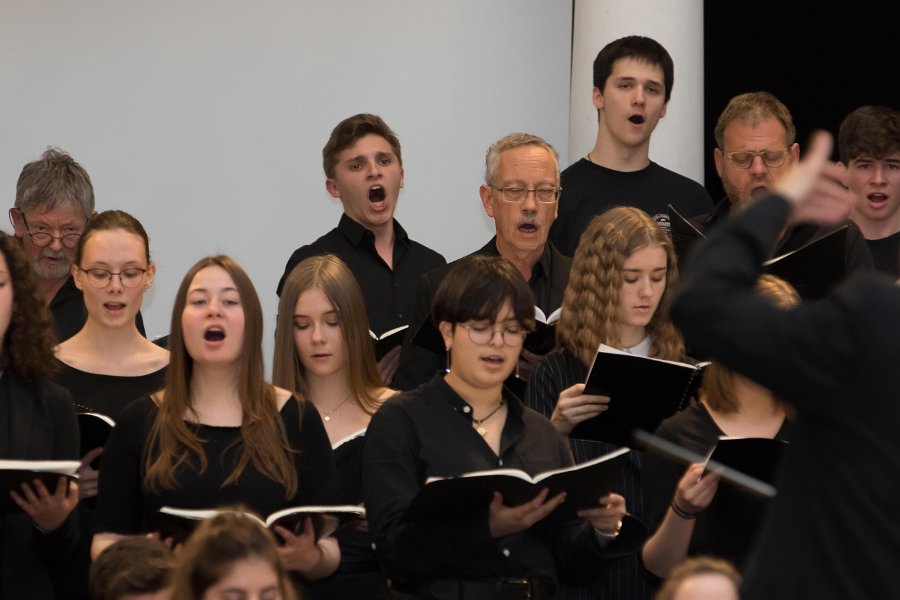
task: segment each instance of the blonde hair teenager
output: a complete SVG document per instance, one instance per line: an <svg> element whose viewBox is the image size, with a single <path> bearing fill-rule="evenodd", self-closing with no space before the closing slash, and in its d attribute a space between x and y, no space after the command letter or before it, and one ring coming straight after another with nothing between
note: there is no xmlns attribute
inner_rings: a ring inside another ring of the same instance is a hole
<svg viewBox="0 0 900 600"><path fill-rule="evenodd" d="M574 257L557 331L557 350L545 356L532 373L526 393L526 404L549 418L559 432L569 437L576 424L605 412L609 397L583 394L584 382L600 343L640 355L670 360L683 360L684 347L681 338L668 319L668 304L677 276L677 264L672 244L668 236L647 213L633 207L615 207L594 218L582 235ZM627 590L623 597L643 597L645 586L642 569L635 553L612 568L608 580L571 592L571 597L592 593L596 597L617 597L615 590ZM628 512L640 519L643 511L643 492L640 477L642 458L639 452L632 452L617 491L628 499ZM568 438L577 464L611 452L615 447L609 443Z"/></svg>
<svg viewBox="0 0 900 600"><path fill-rule="evenodd" d="M361 504L362 450L365 433L372 415L386 398L397 393L384 385L376 366L363 295L352 273L342 260L333 255L327 254L305 259L296 266L285 281L280 297L273 365L273 383L296 391L320 413L335 454L339 504ZM315 583L313 592L316 598L339 598L376 599L385 597L386 584L371 547L365 520L361 519L339 529L336 535L341 548L341 563L333 576Z"/></svg>

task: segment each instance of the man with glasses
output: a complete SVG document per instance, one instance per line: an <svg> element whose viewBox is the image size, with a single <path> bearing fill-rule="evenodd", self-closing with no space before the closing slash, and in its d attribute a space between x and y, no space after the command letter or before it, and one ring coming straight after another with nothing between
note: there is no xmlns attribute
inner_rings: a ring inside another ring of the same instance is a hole
<svg viewBox="0 0 900 600"><path fill-rule="evenodd" d="M70 156L57 148L48 148L40 159L26 164L18 178L14 208L10 209L9 216L17 238L21 241L25 254L33 266L46 303L52 314L55 332L60 342L80 331L87 317L81 293L75 286L70 273L77 245L85 225L94 213L94 193L89 174Z"/></svg>
<svg viewBox="0 0 900 600"><path fill-rule="evenodd" d="M34 268L45 302L51 313L57 340L61 342L71 337L83 327L87 317L82 294L75 285L71 274L76 248L87 222L95 213L94 193L90 177L83 167L68 154L57 148L48 148L39 159L24 165L17 182L15 203L9 212L9 219L29 261ZM139 312L136 319L138 329L144 334L142 317Z"/></svg>
<svg viewBox="0 0 900 600"><path fill-rule="evenodd" d="M740 212L756 200L769 194L775 180L799 159L799 145L795 142L796 132L792 117L786 106L771 93L762 91L742 94L732 98L718 118L714 133L717 146L714 150L715 164L726 194L713 211L690 219L691 225L704 234L726 219ZM872 259L859 228L849 220L845 222L848 227L843 264L820 265L820 269L834 269L846 273L873 269ZM809 224L788 227L773 251L773 256L778 256L797 249L837 229L833 227L825 228ZM680 233L684 230L676 222L673 226L673 239L680 258L684 260L698 237Z"/></svg>
<svg viewBox="0 0 900 600"><path fill-rule="evenodd" d="M553 146L539 137L523 133L513 133L493 144L487 152L485 181L480 187L480 196L485 211L495 222L496 236L473 254L500 256L511 262L529 285L539 308L548 316L560 306L568 278L571 261L547 241L550 226L556 218L560 186L558 155ZM432 297L452 264L427 272L420 280L410 321L410 333L405 337L394 386L406 391L431 380L435 373L446 367L446 353L418 344L414 341L419 330L430 326ZM523 348L517 372L507 381L521 392L533 365L540 359L540 355Z"/></svg>
<svg viewBox="0 0 900 600"><path fill-rule="evenodd" d="M663 228L668 229L670 218L668 203L688 218L712 209L712 202L703 185L650 161L649 156L650 137L665 114L672 93L674 68L672 58L662 45L649 37L627 36L608 43L598 54L593 64L593 85L592 100L598 115L598 130L595 146L587 155L566 168L561 177L562 192L559 204L559 218L551 229L550 239L565 255L572 256L584 231L593 217L614 206L625 205L639 208L652 216Z"/></svg>

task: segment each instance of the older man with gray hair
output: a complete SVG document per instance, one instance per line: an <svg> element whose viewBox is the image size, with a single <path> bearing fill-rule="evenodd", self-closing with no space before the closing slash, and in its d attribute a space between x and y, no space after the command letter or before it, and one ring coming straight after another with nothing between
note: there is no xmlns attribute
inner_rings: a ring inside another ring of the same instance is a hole
<svg viewBox="0 0 900 600"><path fill-rule="evenodd" d="M485 181L480 187L480 197L487 215L495 221L496 235L483 247L471 254L500 256L511 262L528 283L535 297L536 305L546 314L550 314L561 305L572 260L561 254L547 239L551 224L556 219L560 186L560 175L557 152L548 142L536 136L524 133L512 133L493 144L487 151ZM408 390L428 381L445 366L446 355L415 343L416 332L429 325L432 298L436 289L453 263L428 272L421 277L410 321L410 333L404 341L394 385L401 389ZM523 349L518 370L518 381L524 386L531 368L541 357L537 354Z"/></svg>

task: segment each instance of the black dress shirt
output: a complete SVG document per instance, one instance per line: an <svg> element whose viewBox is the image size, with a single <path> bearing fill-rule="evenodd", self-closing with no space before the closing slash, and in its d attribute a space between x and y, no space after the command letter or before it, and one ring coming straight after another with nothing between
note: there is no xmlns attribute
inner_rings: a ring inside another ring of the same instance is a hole
<svg viewBox="0 0 900 600"><path fill-rule="evenodd" d="M635 523L629 522L618 538L601 550L592 528L582 519L544 528L540 523L523 532L494 539L489 530L489 507L463 517L427 523L402 523L403 514L429 476L454 476L467 472L505 467L521 469L532 475L573 464L567 445L546 418L523 406L514 396L507 394L508 412L501 436L499 457L472 427L472 408L447 384L439 374L430 383L389 399L373 417L367 431L363 462L363 494L376 553L390 579L401 584L414 585L436 579L487 580L502 578L528 578L545 577L567 581L584 581L604 576L606 560L637 549L633 536Z"/></svg>
<svg viewBox="0 0 900 600"><path fill-rule="evenodd" d="M413 343L412 339L420 327L426 326L431 319L432 301L437 288L450 269L457 261L427 272L420 278L412 311L409 333L404 339L399 366L393 382L394 387L403 390L409 390L430 380L434 374L443 368L447 355L442 352L435 352ZM532 275L528 283L535 298L536 305L547 315L560 307L568 280L572 259L560 253L549 241L545 246L542 254L532 269ZM469 255L501 256L496 246L496 235L484 247Z"/></svg>
<svg viewBox="0 0 900 600"><path fill-rule="evenodd" d="M0 378L0 457L7 459L32 460L79 460L79 433L70 394L64 388L45 380L25 381L11 365L7 365ZM0 512L0 599L52 600L63 597L59 590L67 589L66 582L57 571L71 560L78 538L77 514L74 510L58 528L45 533L40 532L23 511Z"/></svg>
<svg viewBox="0 0 900 600"><path fill-rule="evenodd" d="M390 268L379 255L375 247L375 235L358 222L343 214L337 227L311 244L299 248L291 255L277 289L279 297L285 281L293 269L304 259L328 253L334 254L347 264L362 289L371 330L379 335L389 330L409 323L409 313L418 278L425 272L445 264L445 259L438 253L410 239L405 231L395 219L393 223L394 231L393 264Z"/></svg>

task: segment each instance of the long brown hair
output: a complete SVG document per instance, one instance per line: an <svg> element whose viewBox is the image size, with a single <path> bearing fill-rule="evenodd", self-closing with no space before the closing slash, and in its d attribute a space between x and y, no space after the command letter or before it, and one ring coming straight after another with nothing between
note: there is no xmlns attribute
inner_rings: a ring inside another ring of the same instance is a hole
<svg viewBox="0 0 900 600"><path fill-rule="evenodd" d="M601 343L618 348L619 293L624 281L622 269L624 263L636 250L650 246L662 247L667 258L666 286L657 309L646 328L652 340L651 356L669 360L681 360L685 348L681 337L669 320L669 303L678 274L677 261L672 243L667 235L647 213L632 207L615 207L594 218L582 235L574 257L568 285L565 291L557 334L557 344L589 366Z"/></svg>
<svg viewBox="0 0 900 600"><path fill-rule="evenodd" d="M2 336L2 348L0 348L0 368L12 368L19 376L28 381L52 375L54 371L53 349L55 342L50 315L38 286L36 277L17 239L0 231L0 250L7 263L9 278L7 285L12 286L12 301L10 321L6 331Z"/></svg>
<svg viewBox="0 0 900 600"><path fill-rule="evenodd" d="M223 487L238 480L250 462L264 475L285 487L285 499L294 496L298 487L297 473L291 457L294 451L288 443L284 425L278 412L275 389L265 381L261 342L263 327L262 310L254 287L246 272L230 257L219 255L202 259L187 272L177 292L172 316L169 345L171 354L162 397L157 399L158 411L149 435L144 454L145 475L144 482L149 490L176 488L175 470L193 458L198 461L201 474L206 469L208 460L203 448L203 442L185 421L185 416L192 408L190 385L194 363L184 344L182 320L188 290L198 272L209 267L223 268L232 279L239 294L244 313L243 345L238 376L238 392L242 408L241 440L242 447L238 463L223 483Z"/></svg>
<svg viewBox="0 0 900 600"><path fill-rule="evenodd" d="M352 273L342 260L330 254L306 258L296 266L286 280L280 297L276 327L272 380L274 384L298 392L308 398L306 370L298 355L293 335L294 325L294 312L298 300L305 291L316 288L320 289L332 304L337 316L342 336L348 352L348 367L351 389L361 408L368 414L373 414L380 405L379 399L372 395L372 390L385 386L378 372L374 357L372 341L362 292Z"/></svg>
<svg viewBox="0 0 900 600"><path fill-rule="evenodd" d="M734 372L718 362L713 361L707 368L703 378L703 383L701 389L702 398L710 408L720 413L726 414L738 412L739 402L735 395L733 382ZM784 280L772 275L762 275L757 281L756 289L759 295L767 299L773 304L781 309L788 310L800 304L800 297L796 290L789 283Z"/></svg>

